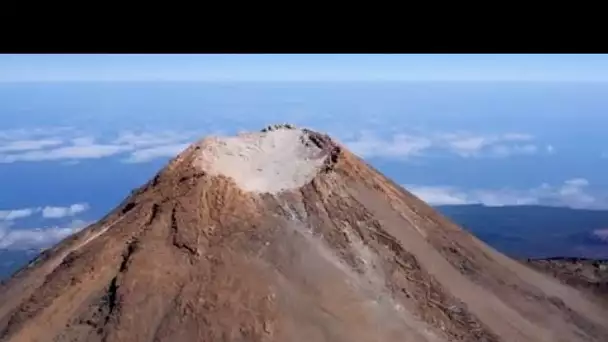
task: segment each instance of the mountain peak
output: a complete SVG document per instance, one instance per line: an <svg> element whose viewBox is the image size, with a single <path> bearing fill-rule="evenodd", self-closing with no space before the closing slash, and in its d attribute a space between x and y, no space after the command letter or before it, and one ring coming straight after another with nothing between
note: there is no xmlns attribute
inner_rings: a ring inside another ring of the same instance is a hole
<svg viewBox="0 0 608 342"><path fill-rule="evenodd" d="M233 137L207 137L187 148L154 177L101 220L51 248L0 287L0 341L96 341L112 342L215 341L289 342L512 341L533 342L608 341L608 310L573 288L568 287L493 250L322 133L287 125L275 125L254 133L246 133Z"/></svg>
<svg viewBox="0 0 608 342"><path fill-rule="evenodd" d="M240 134L234 137L212 137L204 139L194 145L195 154L194 163L197 168L211 175L218 175L231 178L242 189L249 192L266 193L275 193L286 190L299 188L312 180L316 174L332 163L332 159L339 151L339 147L327 136L305 129L298 129L290 124L269 126L260 132Z"/></svg>

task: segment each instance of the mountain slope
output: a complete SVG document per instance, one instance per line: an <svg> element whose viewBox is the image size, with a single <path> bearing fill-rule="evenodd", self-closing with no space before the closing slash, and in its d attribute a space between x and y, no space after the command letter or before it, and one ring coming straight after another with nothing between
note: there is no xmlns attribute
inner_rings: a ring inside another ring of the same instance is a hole
<svg viewBox="0 0 608 342"><path fill-rule="evenodd" d="M588 294L592 300L600 301L608 306L608 260L601 259L567 258L558 257L546 259L530 259L525 261L534 268L551 275L559 279L564 283L579 289Z"/></svg>
<svg viewBox="0 0 608 342"><path fill-rule="evenodd" d="M578 292L493 250L324 135L311 131L284 126L231 138L207 138L189 147L147 184L136 191L105 218L49 250L12 277L0 289L0 341L14 341L412 341L608 341L608 310Z"/></svg>

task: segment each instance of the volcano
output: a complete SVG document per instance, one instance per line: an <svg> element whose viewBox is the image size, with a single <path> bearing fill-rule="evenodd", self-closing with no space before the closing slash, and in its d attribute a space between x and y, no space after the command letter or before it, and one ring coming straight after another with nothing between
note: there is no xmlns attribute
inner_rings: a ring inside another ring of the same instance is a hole
<svg viewBox="0 0 608 342"><path fill-rule="evenodd" d="M192 145L169 162L154 178L137 190L101 220L47 250L3 284L0 290L0 341L209 342L221 341L240 342L372 342L473 341L608 341L608 308L593 298L492 249L379 172L325 134L288 125L278 125L232 137L208 137Z"/></svg>

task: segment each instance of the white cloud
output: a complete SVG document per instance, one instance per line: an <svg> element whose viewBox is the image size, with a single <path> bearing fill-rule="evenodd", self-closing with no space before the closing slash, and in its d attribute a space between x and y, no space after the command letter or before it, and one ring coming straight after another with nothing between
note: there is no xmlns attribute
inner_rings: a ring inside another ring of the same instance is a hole
<svg viewBox="0 0 608 342"><path fill-rule="evenodd" d="M522 144L522 142L529 142L535 138L527 134L515 133L508 133L500 135L473 135L469 133L459 133L457 134L440 134L437 140L437 145L443 145L453 152L463 157L474 157L483 155L486 156L505 157L513 155L529 155L537 153L538 147L534 144L530 143Z"/></svg>
<svg viewBox="0 0 608 342"><path fill-rule="evenodd" d="M19 249L42 248L46 248L79 231L91 223L80 220L73 220L70 224L64 227L37 228L31 229L9 229L8 227L0 225L0 249Z"/></svg>
<svg viewBox="0 0 608 342"><path fill-rule="evenodd" d="M159 158L173 157L202 134L194 132L163 131L157 132L141 132L125 131L113 137L98 138L90 136L75 136L75 131L60 131L50 129L46 136L44 130L24 131L0 131L0 163L51 161L74 162L81 160L106 158L121 155L127 156L121 160L128 163L140 163ZM475 134L464 132L447 133L401 132L382 134L365 131L345 136L344 142L353 152L363 157L404 158L419 156L431 150L438 151L447 151L463 157L506 157L516 155L531 155L541 153L553 154L555 149L550 145L541 148L534 141L534 137L520 133L490 134Z"/></svg>
<svg viewBox="0 0 608 342"><path fill-rule="evenodd" d="M36 150L55 146L60 145L64 142L59 139L41 139L37 140L18 140L12 141L5 143L0 143L0 153L25 151Z"/></svg>
<svg viewBox="0 0 608 342"><path fill-rule="evenodd" d="M11 130L0 130L0 141L34 140L43 139L55 136L60 137L71 132L73 133L73 129L69 127L45 127L43 128L13 129Z"/></svg>
<svg viewBox="0 0 608 342"><path fill-rule="evenodd" d="M29 132L25 130L13 131L0 131L0 163L52 161L76 162L80 160L105 158L128 153L131 156L123 161L128 162L140 162L149 161L153 159L174 156L198 136L191 132L181 132L167 131L152 133L147 132L139 133L129 131L120 133L117 137L103 140L90 136L73 136L73 132L64 132L60 135L56 135L56 130L49 129L49 134L45 135L42 130L34 130Z"/></svg>
<svg viewBox="0 0 608 342"><path fill-rule="evenodd" d="M454 187L444 186L434 186L404 185L404 187L420 198L433 205L476 204L483 204L489 206L524 205L535 204L591 209L608 209L608 200L588 191L589 183L586 179L576 178L565 181L562 185L554 186L543 184L534 188L525 190L511 189L483 189L465 190Z"/></svg>
<svg viewBox="0 0 608 342"><path fill-rule="evenodd" d="M455 187L443 186L428 186L406 185L405 188L412 192L418 197L433 205L451 205L474 204L483 204L489 206L518 205L531 204L538 204L537 199L526 194L522 194L505 189L497 190L480 190L466 191Z"/></svg>
<svg viewBox="0 0 608 342"><path fill-rule="evenodd" d="M608 243L608 229L597 229L593 231L593 235L594 235L598 238L604 241L607 241Z"/></svg>
<svg viewBox="0 0 608 342"><path fill-rule="evenodd" d="M483 148L491 143L489 138L482 137L467 137L469 138L464 138L448 139L447 142L450 147L457 153L463 156L468 156L473 155L479 152Z"/></svg>
<svg viewBox="0 0 608 342"><path fill-rule="evenodd" d="M343 143L354 153L362 157L406 157L416 155L432 146L432 141L427 138L414 136L403 134L396 134L387 139L383 139L372 133L368 132L362 132L359 137L353 140L348 140Z"/></svg>
<svg viewBox="0 0 608 342"><path fill-rule="evenodd" d="M578 188L588 186L589 184L588 180L587 180L583 178L576 178L565 181L564 183L566 186L574 188Z"/></svg>
<svg viewBox="0 0 608 342"><path fill-rule="evenodd" d="M41 212L42 218L61 218L74 216L89 209L89 205L86 203L77 203L66 207L56 206L51 206L28 208L5 210L0 210L0 221L10 221L30 217Z"/></svg>
<svg viewBox="0 0 608 342"><path fill-rule="evenodd" d="M154 146L173 145L177 142L189 141L196 138L196 134L189 132L179 132L167 131L155 133L138 133L127 131L121 133L113 142L114 144L131 146L135 148L142 148Z"/></svg>
<svg viewBox="0 0 608 342"><path fill-rule="evenodd" d="M589 186L589 182L586 179L578 178L566 181L563 186L557 189L558 194L563 200L567 202L576 204L577 207L593 207L596 203L598 199L584 190Z"/></svg>
<svg viewBox="0 0 608 342"><path fill-rule="evenodd" d="M365 131L358 134L350 135L344 142L353 152L363 157L403 158L420 155L431 150L439 150L448 151L462 157L506 157L516 155L532 155L544 152L548 154L554 153L554 146L548 145L543 149L533 142L534 137L526 134L516 133L507 133L500 135L485 135L462 132L451 133L413 134L398 133L381 136Z"/></svg>
<svg viewBox="0 0 608 342"><path fill-rule="evenodd" d="M418 186L414 185L408 186L406 184L405 188L421 199L433 205L456 205L469 204L469 195L455 188L446 186Z"/></svg>
<svg viewBox="0 0 608 342"><path fill-rule="evenodd" d="M86 203L76 203L78 204L73 204L67 207L59 207L49 206L42 208L42 216L45 218L62 218L76 215L85 211L89 209L89 205Z"/></svg>
<svg viewBox="0 0 608 342"><path fill-rule="evenodd" d="M151 161L151 160L163 157L171 157L175 156L187 148L190 145L186 143L187 144L178 144L161 146L133 151L129 157L123 161L125 162L130 163L139 163Z"/></svg>
<svg viewBox="0 0 608 342"><path fill-rule="evenodd" d="M3 156L0 162L7 163L11 163L21 161L37 162L38 161L49 161L67 159L95 159L112 156L121 152L125 151L125 148L120 146L104 145L90 145L88 146L72 146L64 147L48 151L38 151L16 155L11 155Z"/></svg>
<svg viewBox="0 0 608 342"><path fill-rule="evenodd" d="M24 218L31 216L37 211L36 208L25 208L21 209L5 210L0 210L0 220L5 220L9 221Z"/></svg>

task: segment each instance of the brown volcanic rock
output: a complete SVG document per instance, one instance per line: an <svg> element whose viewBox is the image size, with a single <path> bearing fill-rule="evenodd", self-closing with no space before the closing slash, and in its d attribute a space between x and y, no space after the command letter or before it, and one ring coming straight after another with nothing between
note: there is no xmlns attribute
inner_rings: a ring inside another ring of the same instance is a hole
<svg viewBox="0 0 608 342"><path fill-rule="evenodd" d="M532 267L555 277L564 283L579 289L590 296L592 300L601 302L608 307L608 260L600 259L568 258L562 258L558 257L549 259L529 259L525 261Z"/></svg>
<svg viewBox="0 0 608 342"><path fill-rule="evenodd" d="M608 312L576 290L500 254L449 221L326 136L310 131L281 126L234 138L208 138L186 149L155 177L102 220L52 248L5 283L0 290L0 341L35 341L189 341L365 342L376 341L608 341Z"/></svg>

